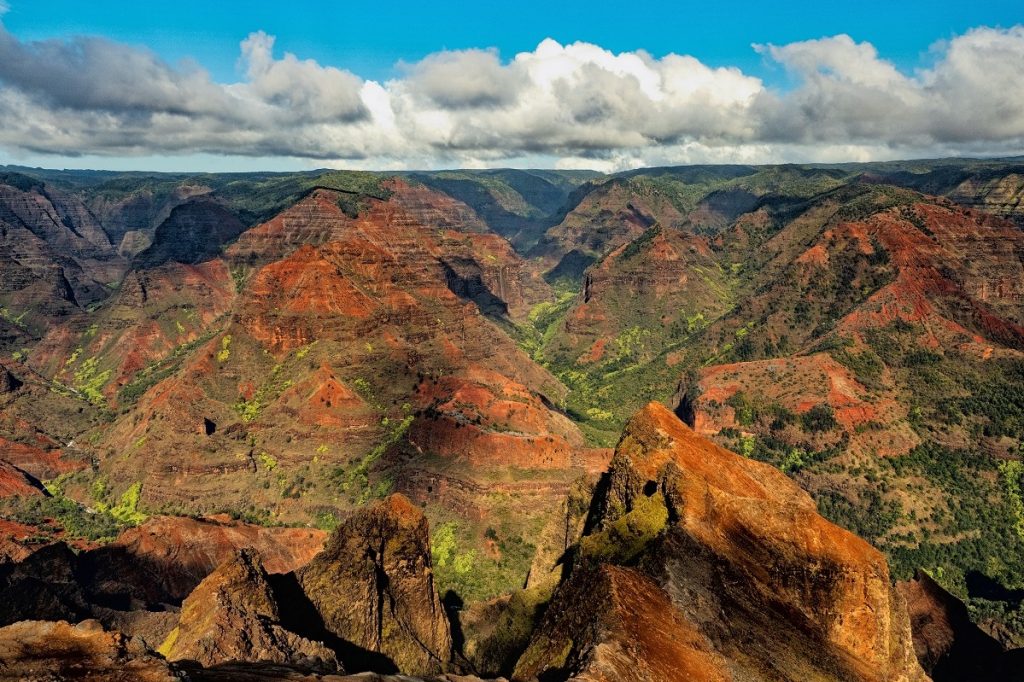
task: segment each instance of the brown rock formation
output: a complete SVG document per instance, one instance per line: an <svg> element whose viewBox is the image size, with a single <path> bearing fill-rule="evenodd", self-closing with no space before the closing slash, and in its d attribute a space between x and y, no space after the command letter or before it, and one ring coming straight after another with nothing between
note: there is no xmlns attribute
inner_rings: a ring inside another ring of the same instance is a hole
<svg viewBox="0 0 1024 682"><path fill-rule="evenodd" d="M73 626L67 622L24 621L0 628L0 679L29 681L78 680L85 682L171 682L179 679L164 660L148 651L140 641L129 639L117 632L105 632L98 621L88 620Z"/></svg>
<svg viewBox="0 0 1024 682"><path fill-rule="evenodd" d="M891 586L885 558L865 542L821 518L809 496L774 468L737 456L696 435L661 404L651 403L631 420L617 448L611 470L602 481L587 532L578 547L573 571L557 592L542 623L516 667L515 678L562 673L590 680L646 680L643 665L660 665L651 672L659 679L825 680L905 681L926 679L913 654L905 603ZM593 568L607 562L637 566L635 570ZM645 659L647 649L662 651L664 658ZM621 620L633 625L621 628L613 624ZM595 604L602 588L607 597Z"/></svg>
<svg viewBox="0 0 1024 682"><path fill-rule="evenodd" d="M375 506L358 511L337 529L322 553L298 573L302 588L321 615L328 630L364 651L362 658L355 652L344 660L358 666L382 668L383 673L398 670L411 675L435 673L443 670L450 660L452 644L449 624L434 586L427 519L405 497L395 494Z"/></svg>
<svg viewBox="0 0 1024 682"><path fill-rule="evenodd" d="M292 664L322 672L335 672L339 667L334 653L322 644L313 642L287 630L280 625L280 611L264 570L256 553L251 550L241 550L202 581L183 603L179 622L160 649L170 661L191 660L208 667L231 661Z"/></svg>
<svg viewBox="0 0 1024 682"><path fill-rule="evenodd" d="M41 547L17 563L0 564L0 625L6 625L23 620L62 620L75 621L90 616L88 599L77 575L77 557L69 547L61 542Z"/></svg>
<svg viewBox="0 0 1024 682"><path fill-rule="evenodd" d="M709 641L674 608L669 598L656 582L634 569L605 565L581 570L560 594L554 610L546 620L543 638L536 638L517 665L516 678L526 679L542 670L553 679L566 679L569 675L580 682L674 680L700 680L708 682L724 682L731 679L725 659L713 649Z"/></svg>

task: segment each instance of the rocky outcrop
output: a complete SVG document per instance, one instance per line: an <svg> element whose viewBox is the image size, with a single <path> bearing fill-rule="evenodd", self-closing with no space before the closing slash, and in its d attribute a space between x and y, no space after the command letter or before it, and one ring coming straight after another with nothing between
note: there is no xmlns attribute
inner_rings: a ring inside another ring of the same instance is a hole
<svg viewBox="0 0 1024 682"><path fill-rule="evenodd" d="M163 659L149 651L139 640L128 638L117 632L106 632L98 621L88 620L75 625L66 622L24 621L0 628L0 679L33 681L66 680L80 680L84 682L172 682L180 679Z"/></svg>
<svg viewBox="0 0 1024 682"><path fill-rule="evenodd" d="M201 196L187 201L171 210L168 218L156 228L151 246L136 256L136 262L140 265L151 267L171 261L188 264L196 264L218 256L223 246L241 234L245 227L237 217L221 203L213 199Z"/></svg>
<svg viewBox="0 0 1024 682"><path fill-rule="evenodd" d="M865 542L820 517L811 498L775 468L737 456L696 435L664 406L652 402L630 421L617 448L612 467L599 486L585 534L576 549L571 573L558 589L544 619L516 667L517 680L551 674L590 680L647 680L644 665L664 665L650 672L659 680L692 679L920 681L927 678L914 657L905 603L891 586L885 558ZM649 649L662 652L663 658L643 653Z"/></svg>
<svg viewBox="0 0 1024 682"><path fill-rule="evenodd" d="M897 588L906 600L910 618L915 652L922 666L935 682L952 682L962 680L981 682L1012 679L1011 661L1002 645L972 622L966 605L939 585L924 572L920 572L911 580L897 583Z"/></svg>
<svg viewBox="0 0 1024 682"><path fill-rule="evenodd" d="M724 682L731 679L727 663L706 638L674 608L668 596L655 581L634 569L604 564L582 570L565 586L544 625L541 637L536 636L516 667L515 679L528 679L541 672L549 679L569 679L591 682L646 682L654 680L699 680L709 682Z"/></svg>
<svg viewBox="0 0 1024 682"><path fill-rule="evenodd" d="M270 662L280 664L291 664L321 672L333 672L339 669L334 652L323 645L309 640L287 630L280 625L280 609L258 556L253 550L241 550L201 582L183 603L179 622L159 650L171 661L190 660L207 667L229 662Z"/></svg>
<svg viewBox="0 0 1024 682"><path fill-rule="evenodd" d="M0 565L0 625L7 625L23 620L62 620L75 621L90 616L89 600L77 574L77 557L69 547L61 542L41 547L19 562Z"/></svg>
<svg viewBox="0 0 1024 682"><path fill-rule="evenodd" d="M298 573L302 589L321 615L327 630L358 648L345 657L346 663L351 660L360 668L369 667L385 672L400 671L410 675L437 673L445 669L451 657L452 642L449 624L434 585L427 520L421 511L402 496L396 494L371 507L358 511L337 529L322 553Z"/></svg>

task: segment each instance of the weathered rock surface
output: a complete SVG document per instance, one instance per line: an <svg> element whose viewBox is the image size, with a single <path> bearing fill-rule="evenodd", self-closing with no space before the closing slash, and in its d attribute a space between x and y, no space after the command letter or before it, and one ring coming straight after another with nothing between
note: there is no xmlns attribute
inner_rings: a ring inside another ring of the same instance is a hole
<svg viewBox="0 0 1024 682"><path fill-rule="evenodd" d="M644 665L659 665L650 672L659 679L827 680L906 681L927 679L914 655L905 603L891 586L885 558L864 541L820 518L811 499L777 469L737 456L696 435L664 406L653 402L631 419L617 448L611 469L602 481L569 578L559 587L542 623L516 667L517 680L548 674L591 680L648 680ZM608 562L636 566L631 570L600 568ZM643 653L649 648L663 653L664 659ZM620 628L612 624L624 620L632 625Z"/></svg>
<svg viewBox="0 0 1024 682"><path fill-rule="evenodd" d="M0 628L0 679L39 682L48 682L64 680L80 680L84 682L170 682L180 679L163 659L147 650L141 642L130 639L117 632L106 632L98 621L88 620L75 625L66 622L24 621Z"/></svg>
<svg viewBox="0 0 1024 682"><path fill-rule="evenodd" d="M374 506L358 511L335 531L324 550L298 574L302 588L320 614L328 630L361 650L344 657L360 667L384 668L381 672L396 670L412 675L438 673L445 669L451 657L452 641L449 624L434 586L427 519L403 496L395 494Z"/></svg>
<svg viewBox="0 0 1024 682"><path fill-rule="evenodd" d="M674 609L669 598L657 583L637 570L604 564L596 567L581 570L559 595L554 611L545 621L543 639L535 639L517 665L516 677L526 679L537 672L537 659L548 661L544 673L554 679L571 679L592 682L608 680L644 682L651 680L697 680L717 682L731 679L726 661L700 632Z"/></svg>
<svg viewBox="0 0 1024 682"><path fill-rule="evenodd" d="M88 598L76 573L77 557L69 547L61 542L41 547L19 562L0 565L0 625L6 625L23 620L60 620L77 621L90 615Z"/></svg>
<svg viewBox="0 0 1024 682"><path fill-rule="evenodd" d="M183 603L179 622L159 650L169 659L194 661L206 667L229 662L268 662L280 664L291 664L321 672L336 672L339 668L335 653L322 644L311 641L281 627L279 607L258 555L253 550L241 550L201 582Z"/></svg>

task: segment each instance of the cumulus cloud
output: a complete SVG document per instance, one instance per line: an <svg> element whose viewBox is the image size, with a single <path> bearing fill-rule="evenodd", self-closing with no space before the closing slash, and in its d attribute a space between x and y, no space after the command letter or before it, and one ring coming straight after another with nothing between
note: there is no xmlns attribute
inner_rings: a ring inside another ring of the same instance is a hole
<svg viewBox="0 0 1024 682"><path fill-rule="evenodd" d="M979 28L935 46L932 65L909 74L898 69L870 44L842 35L781 45L754 45L755 50L792 73L795 86L781 91L735 68L713 68L692 57L672 54L657 59L643 51L614 53L589 43L560 44L550 39L504 62L495 50L443 51L398 68L399 76L387 82L366 81L349 71L288 54L274 55L274 36L253 32L240 45L240 83L218 84L198 65L170 65L151 52L98 38L23 42L0 27L0 149L47 154L135 155L207 153L258 157L278 156L369 167L487 166L514 163L608 169L661 163L850 160L919 155L1021 153L1024 143L1024 28Z"/></svg>

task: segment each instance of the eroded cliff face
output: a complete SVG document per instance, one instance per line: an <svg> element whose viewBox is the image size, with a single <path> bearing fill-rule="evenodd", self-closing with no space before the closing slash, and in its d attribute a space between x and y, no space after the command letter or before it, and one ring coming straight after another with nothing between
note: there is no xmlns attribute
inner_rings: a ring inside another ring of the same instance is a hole
<svg viewBox="0 0 1024 682"><path fill-rule="evenodd" d="M644 665L660 666L652 670L677 670L662 679L692 679L692 674L713 679L790 680L926 680L914 655L905 603L891 586L885 558L861 539L821 518L809 496L774 468L737 456L696 435L665 407L653 402L631 419L618 446L611 469L600 484L587 530L575 553L571 573L556 592L543 621L517 665L514 676L519 680L550 672L580 679L647 680ZM647 649L664 651L663 657L648 659L639 653ZM607 590L604 600L590 598L602 584ZM652 618L645 613L656 605L662 617ZM626 617L636 628L613 625ZM652 642L671 640L667 649ZM609 563L630 568L608 568Z"/></svg>
<svg viewBox="0 0 1024 682"><path fill-rule="evenodd" d="M7 623L23 618L79 619L94 617L137 638L132 641L87 625L91 644L67 648L59 631L52 644L12 654L16 671L33 659L46 671L65 658L104 671L105 655L144 670L155 660L149 649L162 640L161 652L194 679L261 679L274 673L304 680L310 671L359 670L429 676L466 666L510 665L519 656L511 675L520 680L790 680L915 682L927 680L914 655L915 641L929 665L947 656L949 638L935 635L935 619L917 616L914 640L904 600L891 585L884 557L864 541L822 519L808 496L777 470L726 451L697 435L664 406L652 402L631 420L588 506L581 484L550 529L552 556L538 561L528 588L476 616L491 619L488 629L473 625L477 651L462 657L434 579L428 523L421 510L399 494L349 515L310 561L322 536L304 529L263 529L220 521L154 520L107 546L75 554L62 545L52 545L0 570ZM930 600L914 597L915 613L936 612ZM35 630L69 625L23 625L17 636L32 637ZM153 610L165 607L176 622L173 631ZM259 546L277 575L269 574L254 547ZM101 604L123 603L121 612Z"/></svg>
<svg viewBox="0 0 1024 682"><path fill-rule="evenodd" d="M1019 172L993 173L986 177L982 174L966 179L945 194L958 203L985 211L1008 219L1024 226L1024 175Z"/></svg>
<svg viewBox="0 0 1024 682"><path fill-rule="evenodd" d="M100 224L77 198L23 176L7 177L6 181L0 181L0 242L3 246L0 258L0 303L9 317L34 334L44 332L46 325L74 313L79 305L84 306L102 299L108 294L105 285L119 281L125 270L125 262L120 258Z"/></svg>
<svg viewBox="0 0 1024 682"><path fill-rule="evenodd" d="M291 664L304 669L327 673L339 671L336 654L321 643L309 640L282 627L280 608L258 555L250 548L238 552L203 580L183 602L179 622L159 649L171 661L193 661L205 667L232 662Z"/></svg>
<svg viewBox="0 0 1024 682"><path fill-rule="evenodd" d="M452 659L452 641L448 619L441 605L432 574L428 523L421 511L402 496L396 494L369 508L357 512L336 530L322 553L299 572L298 577L303 590L322 617L327 630L355 647L351 655L366 667L379 670L389 665L395 670L414 675L444 672Z"/></svg>

